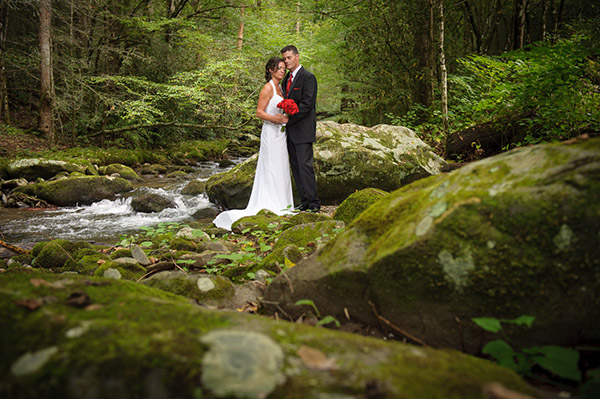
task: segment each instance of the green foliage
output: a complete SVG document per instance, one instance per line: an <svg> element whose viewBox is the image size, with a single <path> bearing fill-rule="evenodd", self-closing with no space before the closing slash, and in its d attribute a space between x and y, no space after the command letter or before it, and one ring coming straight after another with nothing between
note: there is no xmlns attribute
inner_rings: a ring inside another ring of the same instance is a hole
<svg viewBox="0 0 600 399"><path fill-rule="evenodd" d="M482 348L482 352L494 358L499 365L506 367L522 375L530 377L534 376L532 370L533 366L537 366L560 378L578 382L583 378L578 364L580 355L576 350L550 345L540 347L536 346L519 350L511 346L506 340L495 340L488 343ZM472 318L473 322L486 331L494 333L500 333L508 340L506 333L502 327L502 323L530 327L535 320L534 316L521 316L515 319L477 318Z"/></svg>
<svg viewBox="0 0 600 399"><path fill-rule="evenodd" d="M339 328L341 324L336 318L330 315L323 317L321 316L319 311L313 300L307 299L300 299L293 304L296 306L309 306L315 311L315 316L319 319L316 325L318 326L322 326L333 323Z"/></svg>
<svg viewBox="0 0 600 399"><path fill-rule="evenodd" d="M585 36L574 36L554 43L548 41L532 44L524 49L507 53L500 57L474 55L458 61L462 67L462 74L453 76L450 80L454 101L453 107L454 115L472 123L519 118L519 123L526 127L528 132L522 144L534 144L568 138L586 131L597 131L600 127L600 97L591 78L593 69L596 74L598 69L589 59L599 51L590 46Z"/></svg>

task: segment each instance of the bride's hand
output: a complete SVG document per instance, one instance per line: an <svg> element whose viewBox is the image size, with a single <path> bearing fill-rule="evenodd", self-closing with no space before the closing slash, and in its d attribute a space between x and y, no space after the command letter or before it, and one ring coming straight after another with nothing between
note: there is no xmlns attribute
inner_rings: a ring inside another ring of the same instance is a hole
<svg viewBox="0 0 600 399"><path fill-rule="evenodd" d="M286 124L289 120L289 116L287 114L283 114L281 115L282 117L282 122L279 123L283 124Z"/></svg>

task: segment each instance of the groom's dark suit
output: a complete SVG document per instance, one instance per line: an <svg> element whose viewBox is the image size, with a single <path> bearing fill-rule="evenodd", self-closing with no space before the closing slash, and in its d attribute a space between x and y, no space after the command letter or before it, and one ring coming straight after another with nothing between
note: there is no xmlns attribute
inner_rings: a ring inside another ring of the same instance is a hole
<svg viewBox="0 0 600 399"><path fill-rule="evenodd" d="M287 73L282 82L282 86L285 97L293 99L298 106L299 112L291 116L286 126L288 152L292 171L301 200L301 209L318 209L321 205L317 194L315 174L313 167L313 144L316 140L316 111L317 81L314 75L300 66L293 79L288 93L286 94L287 82L291 74Z"/></svg>

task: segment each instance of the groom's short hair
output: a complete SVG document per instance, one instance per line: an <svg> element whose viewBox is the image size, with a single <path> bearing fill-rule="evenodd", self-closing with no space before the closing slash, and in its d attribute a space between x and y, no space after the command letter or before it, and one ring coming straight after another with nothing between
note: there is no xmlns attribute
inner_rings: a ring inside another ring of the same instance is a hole
<svg viewBox="0 0 600 399"><path fill-rule="evenodd" d="M283 47L280 52L282 54L286 52L291 51L294 53L292 54L299 54L299 52L297 48L293 45L288 45L284 47Z"/></svg>

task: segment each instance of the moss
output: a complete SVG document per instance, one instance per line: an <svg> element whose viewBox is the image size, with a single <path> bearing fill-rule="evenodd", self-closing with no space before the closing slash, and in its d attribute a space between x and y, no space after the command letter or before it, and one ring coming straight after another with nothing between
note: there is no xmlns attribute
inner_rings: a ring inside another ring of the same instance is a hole
<svg viewBox="0 0 600 399"><path fill-rule="evenodd" d="M166 177L169 178L180 178L187 177L188 173L187 173L183 171L173 171L175 172L168 173Z"/></svg>
<svg viewBox="0 0 600 399"><path fill-rule="evenodd" d="M41 251L48 243L49 242L40 242L36 244L35 244L31 251L31 255L35 257L37 257Z"/></svg>
<svg viewBox="0 0 600 399"><path fill-rule="evenodd" d="M131 250L127 249L118 249L110 254L110 259L114 260L115 259L123 257L132 257L132 253Z"/></svg>
<svg viewBox="0 0 600 399"><path fill-rule="evenodd" d="M257 231L264 231L262 232L281 230L287 222L287 217L278 216L272 212L265 210L261 210L257 215L249 216L239 219L232 224L232 230L234 233L241 234L245 232L249 233Z"/></svg>
<svg viewBox="0 0 600 399"><path fill-rule="evenodd" d="M31 265L32 261L34 258L34 256L33 255L29 253L30 254L25 254L17 255L11 258L13 261L18 262L22 264L27 264Z"/></svg>
<svg viewBox="0 0 600 399"><path fill-rule="evenodd" d="M113 269L117 270L120 274L122 279L131 280L136 281L147 273L147 270L142 266L138 264L123 263L112 261L108 261L104 263L99 265L94 269L93 274L95 276L101 277L105 276L105 272L109 269Z"/></svg>
<svg viewBox="0 0 600 399"><path fill-rule="evenodd" d="M88 249L84 252L80 251L80 255L74 258L69 258L65 263L62 269L64 271L74 271L86 275L93 275L96 270L101 264L101 263L109 260L109 257L105 255L92 250L94 252L90 254Z"/></svg>
<svg viewBox="0 0 600 399"><path fill-rule="evenodd" d="M368 188L356 192L350 195L347 199L342 202L336 210L333 217L334 219L343 221L344 223L348 224L352 221L366 209L389 193L375 188Z"/></svg>
<svg viewBox="0 0 600 399"><path fill-rule="evenodd" d="M69 241L61 239L49 241L46 245L40 247L39 253L35 257L34 266L43 268L56 269L61 268L69 258L72 258L71 253L73 249L73 243Z"/></svg>
<svg viewBox="0 0 600 399"><path fill-rule="evenodd" d="M189 240L182 238L173 238L169 244L169 248L174 249L180 251L196 251L197 247L197 245L193 240Z"/></svg>
<svg viewBox="0 0 600 399"><path fill-rule="evenodd" d="M137 181L141 180L137 173L131 168L127 166L120 164L114 163L100 169L102 174L111 175L117 173L123 178L130 181Z"/></svg>

